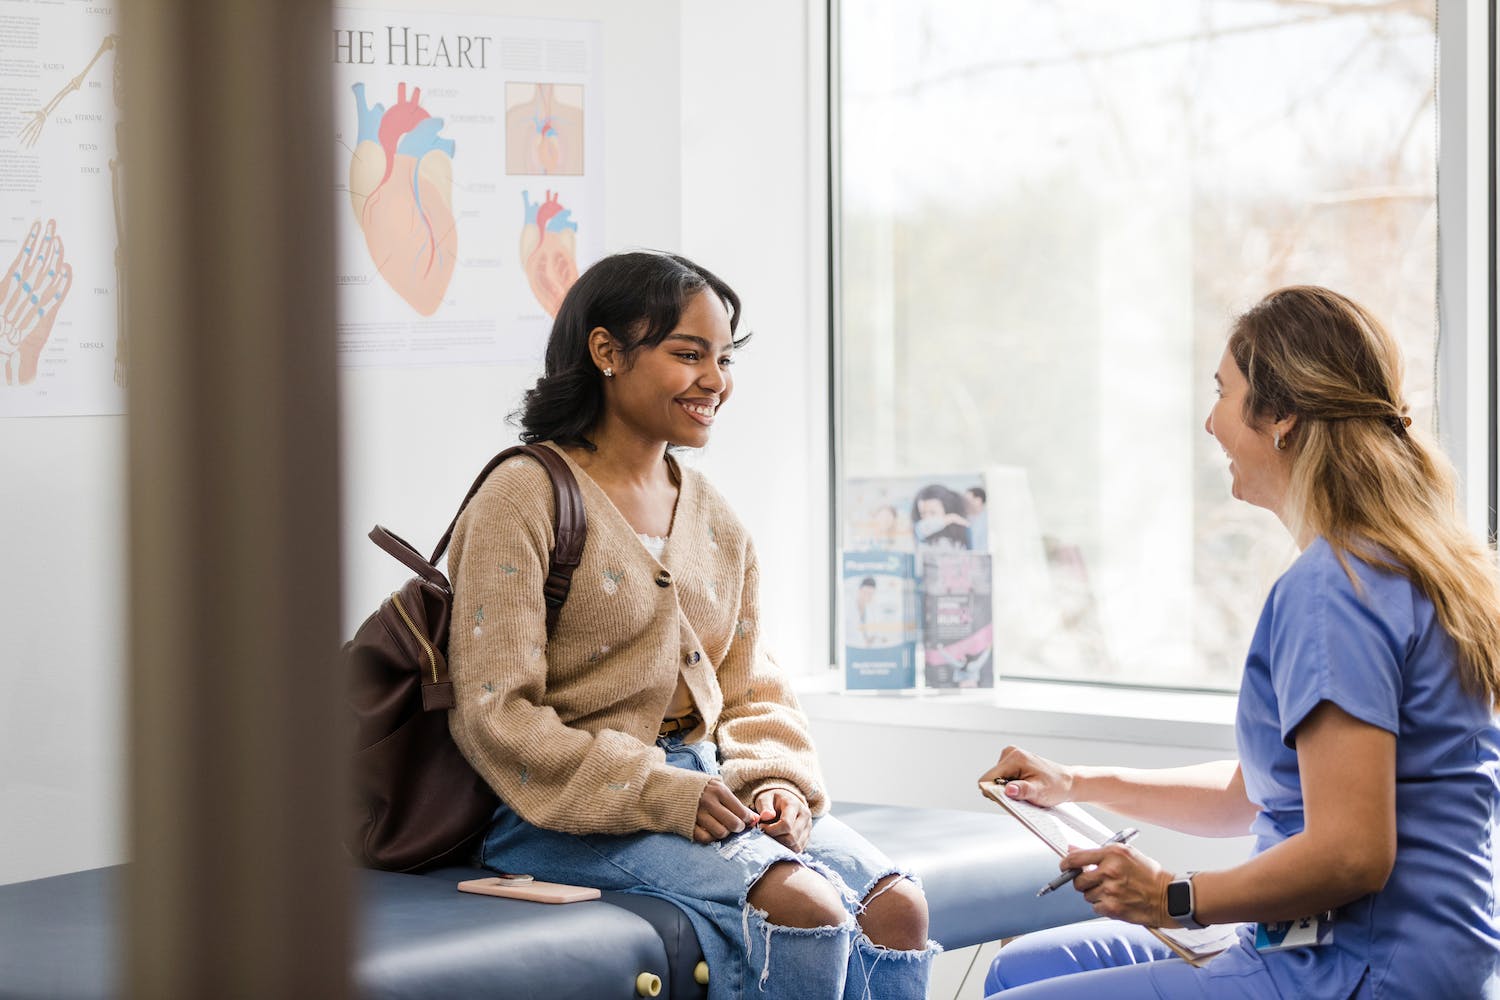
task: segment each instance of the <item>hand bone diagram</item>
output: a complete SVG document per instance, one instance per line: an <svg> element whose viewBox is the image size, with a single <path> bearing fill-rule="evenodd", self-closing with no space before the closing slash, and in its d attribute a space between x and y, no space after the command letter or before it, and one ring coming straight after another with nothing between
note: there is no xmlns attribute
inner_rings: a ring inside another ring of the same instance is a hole
<svg viewBox="0 0 1500 1000"><path fill-rule="evenodd" d="M388 284L421 315L429 316L439 309L456 265L457 233L452 203L454 141L440 137L444 119L432 117L420 104L421 88L413 88L409 99L406 84L398 84L396 103L388 109L382 104L367 106L363 83L353 85L358 115L358 140L350 165L349 187L354 215L364 234L369 255Z"/></svg>
<svg viewBox="0 0 1500 1000"><path fill-rule="evenodd" d="M522 192L524 216L520 245L520 260L533 293L548 315L555 317L565 295L577 278L576 245L577 223L571 220L571 212L560 204L558 195L548 190L542 203L532 203L526 190Z"/></svg>
<svg viewBox="0 0 1500 1000"><path fill-rule="evenodd" d="M62 238L56 233L56 220L48 220L44 229L38 219L33 224L6 274L3 302L0 306L0 374L5 385L28 385L35 379L38 359L72 285L72 266L65 261Z"/></svg>

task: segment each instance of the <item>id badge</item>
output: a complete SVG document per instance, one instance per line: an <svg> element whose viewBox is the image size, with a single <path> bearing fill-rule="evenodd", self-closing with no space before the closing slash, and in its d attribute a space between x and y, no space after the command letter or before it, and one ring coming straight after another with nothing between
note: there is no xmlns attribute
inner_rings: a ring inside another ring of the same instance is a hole
<svg viewBox="0 0 1500 1000"><path fill-rule="evenodd" d="M1295 920L1270 923L1259 922L1256 926L1255 949L1261 952L1271 952L1290 948L1323 946L1333 941L1333 913L1329 911L1315 916L1304 917Z"/></svg>

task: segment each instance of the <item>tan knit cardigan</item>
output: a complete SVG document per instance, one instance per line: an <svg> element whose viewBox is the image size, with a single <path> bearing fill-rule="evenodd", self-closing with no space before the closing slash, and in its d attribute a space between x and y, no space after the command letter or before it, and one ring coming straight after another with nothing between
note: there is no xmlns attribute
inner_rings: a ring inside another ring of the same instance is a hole
<svg viewBox="0 0 1500 1000"><path fill-rule="evenodd" d="M828 805L807 724L786 678L760 644L757 565L750 538L728 505L696 470L680 469L680 490L670 535L659 563L595 482L568 458L582 491L587 515L587 542L551 642L547 641L542 589L555 521L550 482L542 467L527 457L508 460L490 475L458 521L448 559L455 604L448 651L457 702L450 714L451 734L471 765L519 816L538 827L581 834L668 831L691 837L706 774L668 766L654 739L681 672L704 723L690 739L711 738L718 744L725 784L746 802L768 787L795 790L821 815Z"/></svg>

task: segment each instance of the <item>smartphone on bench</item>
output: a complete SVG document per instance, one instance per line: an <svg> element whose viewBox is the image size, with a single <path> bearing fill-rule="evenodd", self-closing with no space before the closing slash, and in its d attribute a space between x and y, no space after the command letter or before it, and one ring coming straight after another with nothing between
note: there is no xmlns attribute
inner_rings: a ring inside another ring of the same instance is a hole
<svg viewBox="0 0 1500 1000"><path fill-rule="evenodd" d="M465 892L513 898L552 904L560 904L601 898L601 891L596 888L535 880L529 875L507 874L493 877L469 880L458 883L458 889Z"/></svg>

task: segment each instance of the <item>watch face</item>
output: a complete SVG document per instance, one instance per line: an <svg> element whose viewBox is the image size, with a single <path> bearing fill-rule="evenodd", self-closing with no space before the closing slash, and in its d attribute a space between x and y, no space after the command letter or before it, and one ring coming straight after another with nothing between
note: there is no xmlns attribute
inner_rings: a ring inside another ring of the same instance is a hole
<svg viewBox="0 0 1500 1000"><path fill-rule="evenodd" d="M1166 901L1168 914L1174 918L1189 915L1192 909L1192 902L1191 883L1186 880L1177 880L1170 883L1167 888Z"/></svg>

